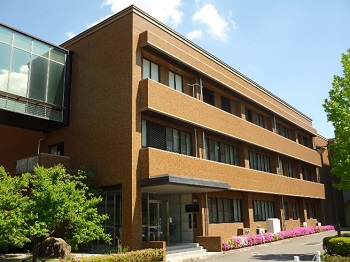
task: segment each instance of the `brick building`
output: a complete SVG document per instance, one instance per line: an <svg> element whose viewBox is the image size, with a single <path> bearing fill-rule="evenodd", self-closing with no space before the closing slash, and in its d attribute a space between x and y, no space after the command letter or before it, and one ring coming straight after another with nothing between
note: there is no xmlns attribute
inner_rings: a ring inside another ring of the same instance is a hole
<svg viewBox="0 0 350 262"><path fill-rule="evenodd" d="M121 239L123 244L137 250L145 240L162 240L169 244L177 242L195 242L197 236L219 236L224 237L267 229L266 219L278 218L282 230L324 222L323 201L325 193L318 169L322 165L320 156L314 149L325 141L312 126L311 119L250 79L134 6L130 6L57 47L4 25L0 26L0 54L0 76L5 81L0 81L0 146L4 149L0 161L10 173L30 171L34 163L45 165L62 162L71 169L86 168L97 170L99 185L107 193L99 209L110 216L105 225L106 232ZM17 86L15 79L19 74L22 78L21 86Z"/></svg>

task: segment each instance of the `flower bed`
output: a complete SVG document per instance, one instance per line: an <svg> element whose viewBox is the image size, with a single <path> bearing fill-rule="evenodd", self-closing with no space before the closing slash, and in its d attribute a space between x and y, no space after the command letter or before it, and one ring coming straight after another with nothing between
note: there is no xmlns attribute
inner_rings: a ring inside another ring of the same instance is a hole
<svg viewBox="0 0 350 262"><path fill-rule="evenodd" d="M327 226L313 227L302 227L280 232L275 234L269 233L265 233L261 234L251 235L236 236L223 240L222 247L224 251L246 247L262 244L284 239L302 236L316 233L326 231L335 230L334 226L328 225Z"/></svg>

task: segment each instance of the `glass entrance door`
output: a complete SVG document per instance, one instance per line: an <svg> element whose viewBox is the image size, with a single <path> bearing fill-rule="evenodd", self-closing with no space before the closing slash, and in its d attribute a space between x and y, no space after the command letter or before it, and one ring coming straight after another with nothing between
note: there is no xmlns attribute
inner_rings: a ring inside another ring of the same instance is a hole
<svg viewBox="0 0 350 262"><path fill-rule="evenodd" d="M142 214L143 218L142 233L142 239L145 241L168 241L168 236L167 232L169 231L168 206L167 195L149 194L143 194Z"/></svg>
<svg viewBox="0 0 350 262"><path fill-rule="evenodd" d="M161 205L162 205L161 201L154 200L150 200L149 205L149 216L150 220L149 227L149 239L152 241L160 241L163 233L162 230L162 224L167 221L162 221L161 212Z"/></svg>

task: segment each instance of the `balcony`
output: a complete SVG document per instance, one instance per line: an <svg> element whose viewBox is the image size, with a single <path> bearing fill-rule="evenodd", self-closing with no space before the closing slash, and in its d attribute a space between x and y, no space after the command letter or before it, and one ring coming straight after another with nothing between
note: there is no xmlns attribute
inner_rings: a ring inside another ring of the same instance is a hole
<svg viewBox="0 0 350 262"><path fill-rule="evenodd" d="M139 46L146 49L149 49L156 53L160 53L167 59L169 59L193 69L202 75L206 76L226 86L245 97L260 104L262 106L272 111L277 115L290 120L297 125L314 134L317 135L317 131L312 127L312 120L273 94L242 74L221 61L217 59L210 54L197 47L185 42L181 39L175 43L172 35L170 38L161 38L163 37L151 31L145 31L139 35Z"/></svg>
<svg viewBox="0 0 350 262"><path fill-rule="evenodd" d="M243 119L226 112L192 97L171 89L164 85L149 79L145 79L140 82L139 93L140 91L140 107L141 111L150 111L159 113L173 118L188 123L243 141L271 151L315 165L321 166L321 160L319 155L315 150L308 148L249 122Z"/></svg>
<svg viewBox="0 0 350 262"><path fill-rule="evenodd" d="M151 148L145 148L140 150L139 164L140 166L140 179L144 180L167 174L182 176L194 179L221 181L230 185L232 190L258 192L263 193L305 197L325 199L324 185L317 183L258 171L235 166L202 159Z"/></svg>
<svg viewBox="0 0 350 262"><path fill-rule="evenodd" d="M51 154L40 153L40 154L30 157L18 160L17 159L16 166L16 174L18 175L29 172L33 172L36 165L43 166L47 168L51 167L58 164L62 164L64 167L69 168L69 162L70 158L66 156L53 155Z"/></svg>

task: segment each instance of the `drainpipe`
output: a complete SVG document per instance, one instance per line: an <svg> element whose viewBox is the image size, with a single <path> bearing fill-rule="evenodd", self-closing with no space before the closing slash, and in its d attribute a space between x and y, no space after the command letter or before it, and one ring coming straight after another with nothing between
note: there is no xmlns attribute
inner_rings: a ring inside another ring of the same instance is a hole
<svg viewBox="0 0 350 262"><path fill-rule="evenodd" d="M209 212L208 208L209 210L208 203L208 196L206 191L205 196L206 207L205 210L205 226L206 224L205 229L205 236L208 236L209 234L209 228L208 230L209 224Z"/></svg>
<svg viewBox="0 0 350 262"><path fill-rule="evenodd" d="M283 213L281 217L281 223L283 220L283 230L287 230L286 227L286 221L285 219L286 215L285 217L286 212L284 204L284 198L282 194L281 198L281 202L283 211Z"/></svg>
<svg viewBox="0 0 350 262"><path fill-rule="evenodd" d="M202 79L200 74L199 79L200 85L199 83L200 87L200 100L203 101L203 92Z"/></svg>
<svg viewBox="0 0 350 262"><path fill-rule="evenodd" d="M205 134L204 129L202 133L203 145L203 158L205 158L206 151L205 148ZM202 83L202 79L200 74L199 78L200 86L200 100L203 101L203 94L202 90L203 88Z"/></svg>
<svg viewBox="0 0 350 262"><path fill-rule="evenodd" d="M45 133L44 132L40 133L42 134L42 138L40 138L38 142L37 152L38 156L40 153L40 149L41 141L43 141L46 137Z"/></svg>
<svg viewBox="0 0 350 262"><path fill-rule="evenodd" d="M197 129L194 129L195 141L195 157L198 157L198 148L197 133Z"/></svg>

